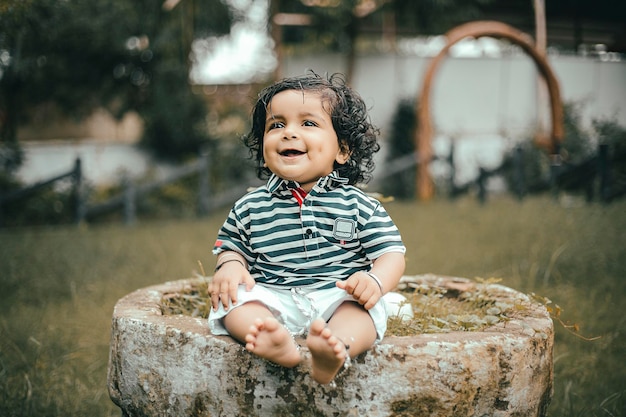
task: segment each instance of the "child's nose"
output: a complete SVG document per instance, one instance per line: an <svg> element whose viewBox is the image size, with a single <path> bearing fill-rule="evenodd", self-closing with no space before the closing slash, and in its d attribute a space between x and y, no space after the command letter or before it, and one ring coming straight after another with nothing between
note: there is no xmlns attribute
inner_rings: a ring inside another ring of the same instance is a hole
<svg viewBox="0 0 626 417"><path fill-rule="evenodd" d="M284 139L296 139L298 136L297 129L291 125L287 125L284 130L283 132L284 136Z"/></svg>

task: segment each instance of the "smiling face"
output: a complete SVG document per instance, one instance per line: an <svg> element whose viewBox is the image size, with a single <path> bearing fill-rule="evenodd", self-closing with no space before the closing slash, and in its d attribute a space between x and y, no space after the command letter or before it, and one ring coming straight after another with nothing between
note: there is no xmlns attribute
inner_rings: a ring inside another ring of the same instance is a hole
<svg viewBox="0 0 626 417"><path fill-rule="evenodd" d="M326 102L320 93L295 90L285 90L276 94L267 106L265 128L263 139L263 155L265 163L272 172L281 178L298 182L302 188L308 192L316 183L318 179L329 174L333 171L335 162L343 165L349 157L348 153L340 148L338 138L333 126L330 114L324 106Z"/></svg>

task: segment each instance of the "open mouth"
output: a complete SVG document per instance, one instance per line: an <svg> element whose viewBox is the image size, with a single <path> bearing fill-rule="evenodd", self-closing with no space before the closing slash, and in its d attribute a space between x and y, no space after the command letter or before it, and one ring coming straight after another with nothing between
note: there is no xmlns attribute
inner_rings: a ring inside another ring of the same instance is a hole
<svg viewBox="0 0 626 417"><path fill-rule="evenodd" d="M293 149L288 149L280 152L280 155L290 157L297 156L305 154L305 152L299 150Z"/></svg>

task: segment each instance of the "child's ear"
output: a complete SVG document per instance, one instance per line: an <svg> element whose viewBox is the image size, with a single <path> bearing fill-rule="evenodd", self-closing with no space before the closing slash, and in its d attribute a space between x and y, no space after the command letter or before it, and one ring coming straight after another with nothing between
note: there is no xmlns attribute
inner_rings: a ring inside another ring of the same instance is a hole
<svg viewBox="0 0 626 417"><path fill-rule="evenodd" d="M340 148L335 159L337 163L342 165L346 163L349 159L351 155L351 151L350 151L348 146L344 143L340 143Z"/></svg>

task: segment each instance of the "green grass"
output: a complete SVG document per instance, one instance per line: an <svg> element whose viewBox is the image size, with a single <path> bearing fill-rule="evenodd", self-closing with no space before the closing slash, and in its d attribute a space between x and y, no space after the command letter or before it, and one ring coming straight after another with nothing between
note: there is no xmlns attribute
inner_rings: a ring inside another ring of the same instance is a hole
<svg viewBox="0 0 626 417"><path fill-rule="evenodd" d="M482 207L471 199L417 203L399 201L385 204L400 228L407 247L407 274L433 273L471 278L503 278L502 284L527 293L533 292L549 298L563 309L561 318L570 324L579 324L581 336L602 337L594 341L583 340L556 323L555 362L555 389L549 416L624 416L626 408L626 320L623 306L626 293L626 200L609 205L587 204L576 201L566 206L548 197L531 198L521 202L504 197L491 200ZM192 276L200 260L207 272L213 270L214 260L210 252L218 228L226 216L224 210L205 220L166 222L141 222L131 229L120 225L0 230L0 416L119 416L120 411L108 398L106 379L111 313L117 300L137 288Z"/></svg>

